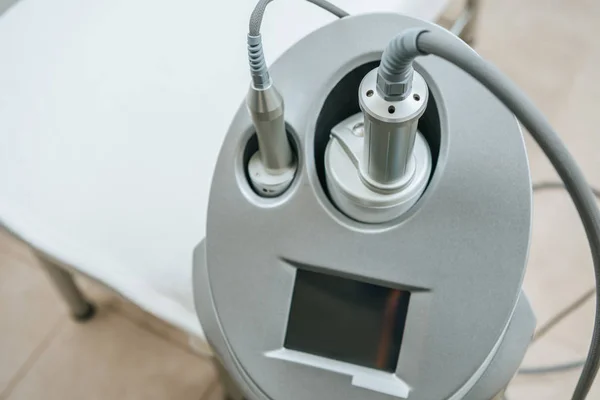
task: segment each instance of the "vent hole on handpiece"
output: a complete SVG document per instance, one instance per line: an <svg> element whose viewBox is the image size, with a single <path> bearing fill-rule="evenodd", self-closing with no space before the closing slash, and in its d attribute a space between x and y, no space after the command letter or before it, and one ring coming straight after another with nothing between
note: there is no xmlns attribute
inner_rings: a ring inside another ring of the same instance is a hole
<svg viewBox="0 0 600 400"><path fill-rule="evenodd" d="M420 99L420 95L415 93L413 96L413 99L416 101L420 101L421 97Z"/></svg>
<svg viewBox="0 0 600 400"><path fill-rule="evenodd" d="M396 110L394 106L389 106L388 108L388 112L391 114L395 113Z"/></svg>
<svg viewBox="0 0 600 400"><path fill-rule="evenodd" d="M373 90L368 90L366 94L368 98L369 97L372 97L374 93Z"/></svg>

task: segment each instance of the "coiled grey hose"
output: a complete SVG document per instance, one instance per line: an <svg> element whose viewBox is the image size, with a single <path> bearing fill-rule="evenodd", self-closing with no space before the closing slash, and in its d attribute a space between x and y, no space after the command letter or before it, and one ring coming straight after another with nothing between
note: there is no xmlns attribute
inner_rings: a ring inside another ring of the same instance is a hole
<svg viewBox="0 0 600 400"><path fill-rule="evenodd" d="M248 39L248 48L250 68L252 81L254 86L259 89L267 87L271 82L264 56L262 45L262 40L260 31L265 11L267 7L273 0L259 0L250 17ZM348 13L326 0L305 0L341 18L348 16Z"/></svg>
<svg viewBox="0 0 600 400"><path fill-rule="evenodd" d="M395 55L394 59L402 66L403 56L413 59L418 56L430 54L435 55L452 63L471 75L495 95L519 120L543 150L564 183L581 218L591 250L595 273L596 295L596 308L594 328L591 343L586 361L571 400L584 400L589 393L600 364L600 289L600 214L595 197L580 168L546 118L517 86L492 65L480 57L467 45L457 38L452 38L425 30L411 30L406 33L408 40L403 33L394 39L400 43L401 56Z"/></svg>

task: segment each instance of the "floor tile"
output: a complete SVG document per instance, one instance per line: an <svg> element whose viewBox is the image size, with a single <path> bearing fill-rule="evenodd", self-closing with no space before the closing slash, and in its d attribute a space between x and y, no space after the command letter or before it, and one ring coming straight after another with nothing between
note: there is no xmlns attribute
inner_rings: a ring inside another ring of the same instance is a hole
<svg viewBox="0 0 600 400"><path fill-rule="evenodd" d="M551 331L545 336L532 345L524 363L524 367L544 366L580 360L585 358L590 341L593 322L594 302L589 300L584 306ZM579 377L580 368L569 372L565 372L540 375L526 375L518 376L512 383L508 392L509 400L528 400L532 399L561 400L570 399L576 383ZM596 378L596 382L588 398L593 399L600 399L600 380Z"/></svg>
<svg viewBox="0 0 600 400"><path fill-rule="evenodd" d="M566 193L559 191L536 194L535 199L534 225L530 258L524 286L538 319L538 328L543 325L559 311L566 307L594 285L593 270L582 227L578 221L576 213ZM585 358L590 342L594 308L594 301L589 299L583 307L554 328L548 334L532 345L524 361L526 367L547 365L572 361ZM563 400L569 398L572 390L579 375L578 371L537 376L520 376L515 379L509 392L509 400L534 399ZM594 393L600 393L600 387L596 387Z"/></svg>
<svg viewBox="0 0 600 400"><path fill-rule="evenodd" d="M204 339L196 338L192 338L187 334L162 320L145 311L105 286L87 278L79 276L77 280L88 297L100 307L110 309L119 313L128 318L142 328L150 331L170 341L186 351L194 352L201 356L212 357L212 352L208 344Z"/></svg>
<svg viewBox="0 0 600 400"><path fill-rule="evenodd" d="M0 225L0 259L5 260L11 260L11 262L17 262L24 265L36 268L34 257L29 247L25 244L14 237Z"/></svg>
<svg viewBox="0 0 600 400"><path fill-rule="evenodd" d="M595 67L600 59L600 48L588 32L600 15L598 8L577 0L567 2L561 1L532 0L527 2L516 0L489 0L483 2L476 49L504 71L528 94L551 121L591 180L600 184L600 173L596 149L600 148L600 135L589 135L595 116L592 109L600 100L600 74ZM525 284L525 290L532 302L540 324L593 285L592 266L586 239L578 217L566 193L555 191L535 194L532 245ZM534 182L556 180L556 174L539 147L526 134L526 140Z"/></svg>
<svg viewBox="0 0 600 400"><path fill-rule="evenodd" d="M558 113L564 100L565 90L569 88L576 76L586 55L587 43L582 43L578 46L573 46L581 34L570 24L564 23L558 9L553 13L540 12L541 5L534 6L529 2L508 0L504 2L492 1L484 2L477 44L478 52L494 63L523 89L540 108L543 112L552 117Z"/></svg>
<svg viewBox="0 0 600 400"><path fill-rule="evenodd" d="M537 192L534 196L534 211L532 241L528 266L526 274L524 287L538 318L538 326L543 324L552 316L575 300L582 294L594 286L594 277L591 257L582 225L568 195L562 190Z"/></svg>
<svg viewBox="0 0 600 400"><path fill-rule="evenodd" d="M60 301L43 272L38 268L33 267L24 261L21 252L22 248L13 246L17 243L3 235L0 239L0 369L0 398L11 382L57 324L66 314L65 309L60 305Z"/></svg>
<svg viewBox="0 0 600 400"><path fill-rule="evenodd" d="M600 96L600 74L597 67L600 62L600 48L596 40L600 15L599 2L580 0L560 1L534 0L488 0L483 2L483 10L476 47L481 54L494 63L521 87L548 118L593 184L600 186L600 172L598 154L600 137L594 130ZM567 194L560 191L535 193L532 244L524 288L533 305L540 326L594 285L593 269L585 235L577 214ZM586 356L593 319L593 301L589 301L583 308L530 348L524 365L545 365L577 359ZM515 379L508 394L509 400L528 399L560 400L569 398L580 371L540 376L520 376ZM526 136L533 181L557 180L556 174L543 153L530 136ZM598 383L589 398L600 398L600 389Z"/></svg>
<svg viewBox="0 0 600 400"><path fill-rule="evenodd" d="M204 397L200 400L225 400L225 393L223 387L219 384L215 384L211 391Z"/></svg>
<svg viewBox="0 0 600 400"><path fill-rule="evenodd" d="M185 352L167 341L141 328L117 313L101 309L93 321L82 325L68 323L11 394L8 400L30 400L34 399L59 400L97 399L160 400L168 399L199 400L213 384L215 372L210 362Z"/></svg>
<svg viewBox="0 0 600 400"><path fill-rule="evenodd" d="M600 132L598 128L598 106L600 102L600 54L600 44L596 43L594 49L587 54L580 71L563 103L563 109L556 121L556 128L585 173L587 177L596 187L600 187L600 160L599 156L600 142ZM600 21L600 11L596 19Z"/></svg>
<svg viewBox="0 0 600 400"><path fill-rule="evenodd" d="M573 124L586 127L593 123L594 113L578 112L583 101L575 101L575 107L570 106L573 93L579 82L583 81L586 91L592 88L600 89L600 82L592 76L598 74L592 66L598 65L588 62L590 55L599 48L595 40L600 12L597 7L578 0L562 1L531 0L526 2L518 0L483 1L482 13L477 45L478 52L494 63L521 87L547 117L572 150L578 140L577 129L573 129ZM556 176L550 164L531 138L526 136L534 178L546 179ZM580 154L575 149L574 154L589 174L599 169L590 165L584 154ZM587 145L582 144L583 152L596 148L589 141L589 133ZM586 67L591 72L585 76Z"/></svg>
<svg viewBox="0 0 600 400"><path fill-rule="evenodd" d="M600 102L600 71L597 67L600 62L600 46L596 46L587 53L585 58L582 62L578 73L570 86L561 97L560 108L551 119L552 124L585 174L590 183L600 188L600 171L598 159L598 150L600 146L600 136L597 129L597 107ZM537 146L529 146L529 153L534 177L546 179L555 175L546 157ZM596 17L600 20L600 14Z"/></svg>

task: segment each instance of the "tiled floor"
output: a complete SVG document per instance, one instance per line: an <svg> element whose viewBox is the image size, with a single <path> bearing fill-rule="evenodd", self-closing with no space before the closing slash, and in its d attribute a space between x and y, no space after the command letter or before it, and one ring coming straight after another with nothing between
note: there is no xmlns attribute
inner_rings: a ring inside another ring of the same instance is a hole
<svg viewBox="0 0 600 400"><path fill-rule="evenodd" d="M88 324L79 325L71 321L57 296L29 252L5 233L0 233L0 400L151 399L222 399L222 391L217 382L209 357L196 354L190 350L185 336L93 283L84 282L85 291L99 304L99 315ZM600 2L593 0L486 0L484 6L476 47L481 54L494 62L520 85L549 117L583 167L591 182L600 187L600 137L595 126L600 102L600 44L596 39L600 33ZM525 286L541 325L593 285L593 274L583 231L565 193L548 192L536 195L533 245ZM533 346L525 361L527 366L574 360L584 356L589 344L594 303L590 301ZM540 376L517 376L507 393L511 400L530 399L563 400L569 398L578 375L577 371ZM541 152L528 137L534 181L554 179L554 173ZM588 398L600 400L600 382Z"/></svg>
<svg viewBox="0 0 600 400"><path fill-rule="evenodd" d="M80 280L85 291L98 306L98 314L89 323L79 324L73 322L34 258L25 247L8 236L6 232L0 230L0 344L0 400L109 399L186 399L193 400L208 399L215 400L219 389L216 380L216 373L208 356L195 353L189 348L186 335L170 327L91 281Z"/></svg>
<svg viewBox="0 0 600 400"><path fill-rule="evenodd" d="M600 187L600 135L596 129L597 107L600 103L600 43L594 37L600 33L600 2L589 0L488 0L485 4L476 48L481 54L495 63L521 86L549 118L579 162L591 183ZM556 191L536 194L535 201L533 242L525 288L538 317L538 325L542 324L594 285L593 271L584 233L575 211L566 194ZM594 303L591 299L585 305L532 347L524 363L528 366L575 360L585 355L590 342L594 308ZM515 379L508 392L510 399L537 399L560 400L569 398L578 377L578 371L540 376L520 376ZM555 180L555 174L539 148L527 137L533 181ZM588 398L600 400L600 380L596 379L596 386Z"/></svg>

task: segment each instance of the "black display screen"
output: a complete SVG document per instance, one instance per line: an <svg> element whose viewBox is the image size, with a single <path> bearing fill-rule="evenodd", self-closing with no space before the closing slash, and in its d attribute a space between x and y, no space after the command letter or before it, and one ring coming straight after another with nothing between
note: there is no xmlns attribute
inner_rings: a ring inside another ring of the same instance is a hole
<svg viewBox="0 0 600 400"><path fill-rule="evenodd" d="M410 292L385 287L320 273L298 269L296 277L284 347L290 349L371 368L392 372L396 370L406 319L410 297Z"/></svg>

